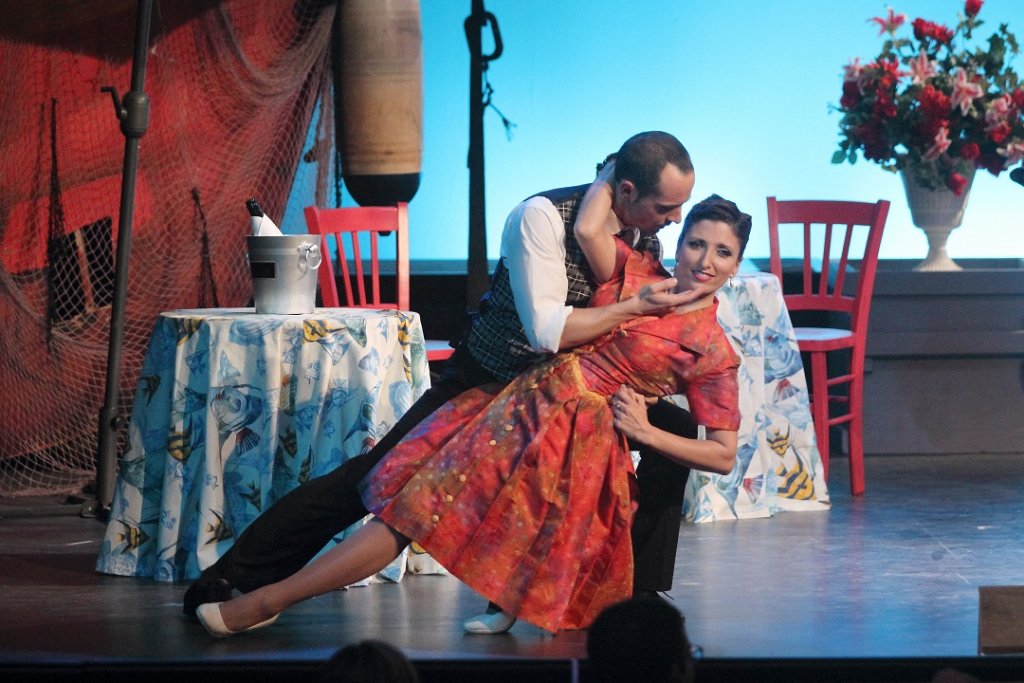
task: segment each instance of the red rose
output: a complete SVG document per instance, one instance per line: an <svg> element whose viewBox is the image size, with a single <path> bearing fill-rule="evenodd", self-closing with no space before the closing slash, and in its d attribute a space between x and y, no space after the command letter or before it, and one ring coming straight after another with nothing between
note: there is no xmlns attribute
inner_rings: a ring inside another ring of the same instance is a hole
<svg viewBox="0 0 1024 683"><path fill-rule="evenodd" d="M915 37L919 42L926 38L930 38L942 43L946 44L950 43L955 34L952 30L942 25L919 18L912 23Z"/></svg>
<svg viewBox="0 0 1024 683"><path fill-rule="evenodd" d="M855 81L845 81L843 85L843 94L840 101L841 107L848 109L855 107L860 101L862 97L858 83Z"/></svg>
<svg viewBox="0 0 1024 683"><path fill-rule="evenodd" d="M954 172L947 178L946 183L947 187L957 196L961 196L967 184L967 180L961 173Z"/></svg>
<svg viewBox="0 0 1024 683"><path fill-rule="evenodd" d="M989 138L997 144L1003 144L1012 132L1012 129L1008 123L1004 121L988 131Z"/></svg>
<svg viewBox="0 0 1024 683"><path fill-rule="evenodd" d="M954 31L942 25L935 25L935 39L940 42L947 44L950 44L955 35Z"/></svg>
<svg viewBox="0 0 1024 683"><path fill-rule="evenodd" d="M920 41L927 37L927 24L930 23L921 18L917 18L912 22L913 32L916 40Z"/></svg>
<svg viewBox="0 0 1024 683"><path fill-rule="evenodd" d="M879 118L895 118L898 112L891 94L879 91L876 100L872 109L872 114Z"/></svg>
<svg viewBox="0 0 1024 683"><path fill-rule="evenodd" d="M1024 88L1019 88L1013 92L1011 96L1013 104L1018 110L1024 110Z"/></svg>
<svg viewBox="0 0 1024 683"><path fill-rule="evenodd" d="M949 116L951 109L950 97L945 94L930 84L919 92L918 98L922 114L929 119L945 119Z"/></svg>
<svg viewBox="0 0 1024 683"><path fill-rule="evenodd" d="M930 147L940 130L948 127L948 121L941 119L927 119L911 129L912 139L914 144L925 148Z"/></svg>
<svg viewBox="0 0 1024 683"><path fill-rule="evenodd" d="M876 65L881 73L880 82L889 87L894 87L899 79L900 75L899 62L894 59L877 62Z"/></svg>
<svg viewBox="0 0 1024 683"><path fill-rule="evenodd" d="M871 161L888 161L892 156L892 146L885 134L880 122L873 121L860 124L853 129L853 134L863 145L865 158Z"/></svg>
<svg viewBox="0 0 1024 683"><path fill-rule="evenodd" d="M975 161L975 165L979 168L984 168L997 177L1005 168L1006 158L995 152L988 152L983 154Z"/></svg>
<svg viewBox="0 0 1024 683"><path fill-rule="evenodd" d="M977 159L981 152L978 144L969 142L962 145L959 153L960 157L966 160L970 160Z"/></svg>
<svg viewBox="0 0 1024 683"><path fill-rule="evenodd" d="M972 17L976 16L979 12L983 4L983 0L966 0L964 11L967 17Z"/></svg>

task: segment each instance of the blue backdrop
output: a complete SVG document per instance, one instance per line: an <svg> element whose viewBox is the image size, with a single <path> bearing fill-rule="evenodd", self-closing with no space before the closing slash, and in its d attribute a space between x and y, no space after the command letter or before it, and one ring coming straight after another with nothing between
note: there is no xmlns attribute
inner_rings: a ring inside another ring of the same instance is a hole
<svg viewBox="0 0 1024 683"><path fill-rule="evenodd" d="M837 143L839 115L828 110L841 94L842 67L854 57L870 62L883 43L870 17L885 15L886 3L876 0L846 0L836 3L795 0L756 1L616 0L485 0L486 9L498 16L505 52L486 73L494 90L493 103L515 126L508 137L497 112L488 109L485 120L488 252L495 259L505 214L519 200L540 189L585 182L592 177L594 164L636 131L658 129L675 133L691 151L697 174L694 200L715 192L733 199L756 219L747 257L766 256L765 197L891 200L893 204L881 249L882 258L923 258L927 250L924 234L912 225L899 177L862 160L854 166L830 164ZM468 49L463 28L471 0L422 0L424 79L424 127L422 184L410 205L412 259L465 261L468 241ZM953 258L1024 257L1024 188L1011 182L1005 172L998 178L978 172L963 225L950 236L949 251ZM1024 41L1024 0L987 0L979 17L987 22L977 34L985 38L1003 21ZM960 0L895 0L895 11L953 26L964 6ZM302 231L301 206L290 206L285 222ZM670 251L679 232L676 225L661 234ZM1014 61L1018 74L1024 70L1024 58Z"/></svg>

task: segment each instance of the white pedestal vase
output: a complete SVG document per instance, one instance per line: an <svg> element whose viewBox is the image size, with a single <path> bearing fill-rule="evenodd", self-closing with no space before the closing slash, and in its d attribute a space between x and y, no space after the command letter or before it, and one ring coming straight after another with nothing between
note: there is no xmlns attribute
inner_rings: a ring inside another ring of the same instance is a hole
<svg viewBox="0 0 1024 683"><path fill-rule="evenodd" d="M900 170L913 223L926 233L929 247L927 257L913 269L917 271L956 271L962 269L949 256L946 250L946 244L950 232L961 224L976 170L972 168L967 175L967 183L962 194L958 196L947 188L931 189L919 185L913 177L913 172L908 170Z"/></svg>

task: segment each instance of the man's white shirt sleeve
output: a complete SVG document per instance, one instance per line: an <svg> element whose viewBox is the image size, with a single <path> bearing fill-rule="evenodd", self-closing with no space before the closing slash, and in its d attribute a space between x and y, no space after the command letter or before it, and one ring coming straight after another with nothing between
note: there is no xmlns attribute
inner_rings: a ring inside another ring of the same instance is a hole
<svg viewBox="0 0 1024 683"><path fill-rule="evenodd" d="M568 289L568 281L565 265L565 227L559 214L549 199L534 197L516 206L508 217L502 236L501 257L505 260L518 315L522 323L528 340L535 351L553 353L558 351L565 322L574 307L565 305Z"/></svg>

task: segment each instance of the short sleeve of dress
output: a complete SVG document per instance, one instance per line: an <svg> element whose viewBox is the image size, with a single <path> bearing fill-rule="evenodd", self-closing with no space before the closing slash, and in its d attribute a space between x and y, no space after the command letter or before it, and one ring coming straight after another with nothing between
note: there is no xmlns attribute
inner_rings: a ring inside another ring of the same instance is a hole
<svg viewBox="0 0 1024 683"><path fill-rule="evenodd" d="M717 321L717 302L707 310L707 316L703 321L705 331L703 357L700 362L703 367L693 377L686 390L690 410L696 422L708 428L735 431L739 429L741 416L739 408L738 383L737 376L740 360Z"/></svg>
<svg viewBox="0 0 1024 683"><path fill-rule="evenodd" d="M737 365L723 364L721 366L707 373L689 385L686 391L689 407L695 421L709 429L718 430L738 431L740 424L740 415L738 399Z"/></svg>

